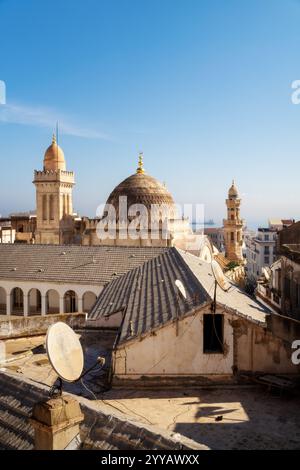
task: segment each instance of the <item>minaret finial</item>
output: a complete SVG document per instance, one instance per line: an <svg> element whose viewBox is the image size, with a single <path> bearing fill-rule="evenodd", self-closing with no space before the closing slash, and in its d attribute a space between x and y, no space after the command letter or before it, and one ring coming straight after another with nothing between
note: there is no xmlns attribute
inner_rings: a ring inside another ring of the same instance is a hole
<svg viewBox="0 0 300 470"><path fill-rule="evenodd" d="M56 137L54 133L53 132L52 140L52 144L56 144Z"/></svg>
<svg viewBox="0 0 300 470"><path fill-rule="evenodd" d="M144 174L145 172L143 165L143 154L141 151L139 154L138 167L136 171L137 174Z"/></svg>

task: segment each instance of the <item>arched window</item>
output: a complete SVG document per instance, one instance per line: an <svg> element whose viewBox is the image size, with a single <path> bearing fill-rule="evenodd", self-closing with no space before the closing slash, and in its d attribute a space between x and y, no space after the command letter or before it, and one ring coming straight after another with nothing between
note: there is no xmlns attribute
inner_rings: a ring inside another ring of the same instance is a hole
<svg viewBox="0 0 300 470"><path fill-rule="evenodd" d="M70 205L70 195L67 195L67 214L71 214Z"/></svg>
<svg viewBox="0 0 300 470"><path fill-rule="evenodd" d="M23 314L24 310L24 298L22 289L18 287L17 287L13 289L11 293L12 305L12 314Z"/></svg>
<svg viewBox="0 0 300 470"><path fill-rule="evenodd" d="M48 220L47 219L47 195L43 195L42 198L42 216L44 221Z"/></svg>
<svg viewBox="0 0 300 470"><path fill-rule="evenodd" d="M50 195L49 202L49 208L50 220L54 220L54 195Z"/></svg>
<svg viewBox="0 0 300 470"><path fill-rule="evenodd" d="M40 315L41 313L41 293L38 289L34 288L33 288L29 291L28 296L28 303L29 301L28 307L28 311L29 315Z"/></svg>
<svg viewBox="0 0 300 470"><path fill-rule="evenodd" d="M64 296L64 313L74 313L78 311L77 295L76 294L73 290L70 290L66 292Z"/></svg>
<svg viewBox="0 0 300 470"><path fill-rule="evenodd" d="M95 294L92 292L88 291L84 293L83 298L83 312L84 312L88 313L91 309L95 303L97 298L96 294Z"/></svg>
<svg viewBox="0 0 300 470"><path fill-rule="evenodd" d="M4 288L0 287L0 314L6 314L6 292Z"/></svg>
<svg viewBox="0 0 300 470"><path fill-rule="evenodd" d="M47 291L46 296L46 314L56 314L60 313L59 308L59 296L58 292L53 289L51 289Z"/></svg>

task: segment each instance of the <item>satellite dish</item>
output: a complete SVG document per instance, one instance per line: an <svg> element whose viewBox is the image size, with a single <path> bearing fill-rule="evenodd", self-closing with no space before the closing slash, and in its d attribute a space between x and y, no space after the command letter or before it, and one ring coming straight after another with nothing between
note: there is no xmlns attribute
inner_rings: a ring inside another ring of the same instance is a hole
<svg viewBox="0 0 300 470"><path fill-rule="evenodd" d="M68 382L73 382L79 379L83 370L84 360L82 347L77 335L69 326L62 322L57 322L48 328L46 339L46 349L49 361L54 370L61 379Z"/></svg>
<svg viewBox="0 0 300 470"><path fill-rule="evenodd" d="M216 260L212 260L211 265L212 271L216 282L223 291L228 292L231 287L231 285L226 278L219 264Z"/></svg>
<svg viewBox="0 0 300 470"><path fill-rule="evenodd" d="M175 282L175 284L178 290L184 299L188 298L187 297L185 288L183 284L180 280L176 279Z"/></svg>
<svg viewBox="0 0 300 470"><path fill-rule="evenodd" d="M262 269L262 272L268 282L270 279L270 275L268 271L264 266Z"/></svg>

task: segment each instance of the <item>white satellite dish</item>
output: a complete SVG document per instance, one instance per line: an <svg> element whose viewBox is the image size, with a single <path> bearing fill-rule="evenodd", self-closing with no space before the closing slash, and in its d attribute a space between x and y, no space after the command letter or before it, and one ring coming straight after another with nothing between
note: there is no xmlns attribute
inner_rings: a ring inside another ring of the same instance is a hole
<svg viewBox="0 0 300 470"><path fill-rule="evenodd" d="M221 267L217 261L216 260L212 260L211 265L212 271L216 282L223 291L228 292L231 287L231 285L226 278L223 272Z"/></svg>
<svg viewBox="0 0 300 470"><path fill-rule="evenodd" d="M178 290L184 299L187 299L186 291L184 286L182 282L180 280L176 279L175 282L175 284Z"/></svg>
<svg viewBox="0 0 300 470"><path fill-rule="evenodd" d="M264 266L262 269L262 272L268 282L270 279L270 275L268 271Z"/></svg>
<svg viewBox="0 0 300 470"><path fill-rule="evenodd" d="M48 328L46 339L46 349L49 361L54 370L61 379L68 382L74 382L80 378L83 370L84 361L83 350L77 335L69 326L62 322L57 322Z"/></svg>

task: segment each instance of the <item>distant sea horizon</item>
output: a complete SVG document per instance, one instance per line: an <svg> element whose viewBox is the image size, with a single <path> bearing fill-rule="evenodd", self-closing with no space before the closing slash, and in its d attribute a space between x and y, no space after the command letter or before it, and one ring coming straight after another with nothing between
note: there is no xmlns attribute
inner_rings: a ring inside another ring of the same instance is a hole
<svg viewBox="0 0 300 470"><path fill-rule="evenodd" d="M267 221L247 221L246 219L246 227L250 230L252 230L257 231L258 227L268 227L268 219L265 220ZM215 219L209 219L204 221L204 228L219 228L223 226L223 220ZM195 231L203 228L203 224L200 224L194 221L191 223L193 231Z"/></svg>

